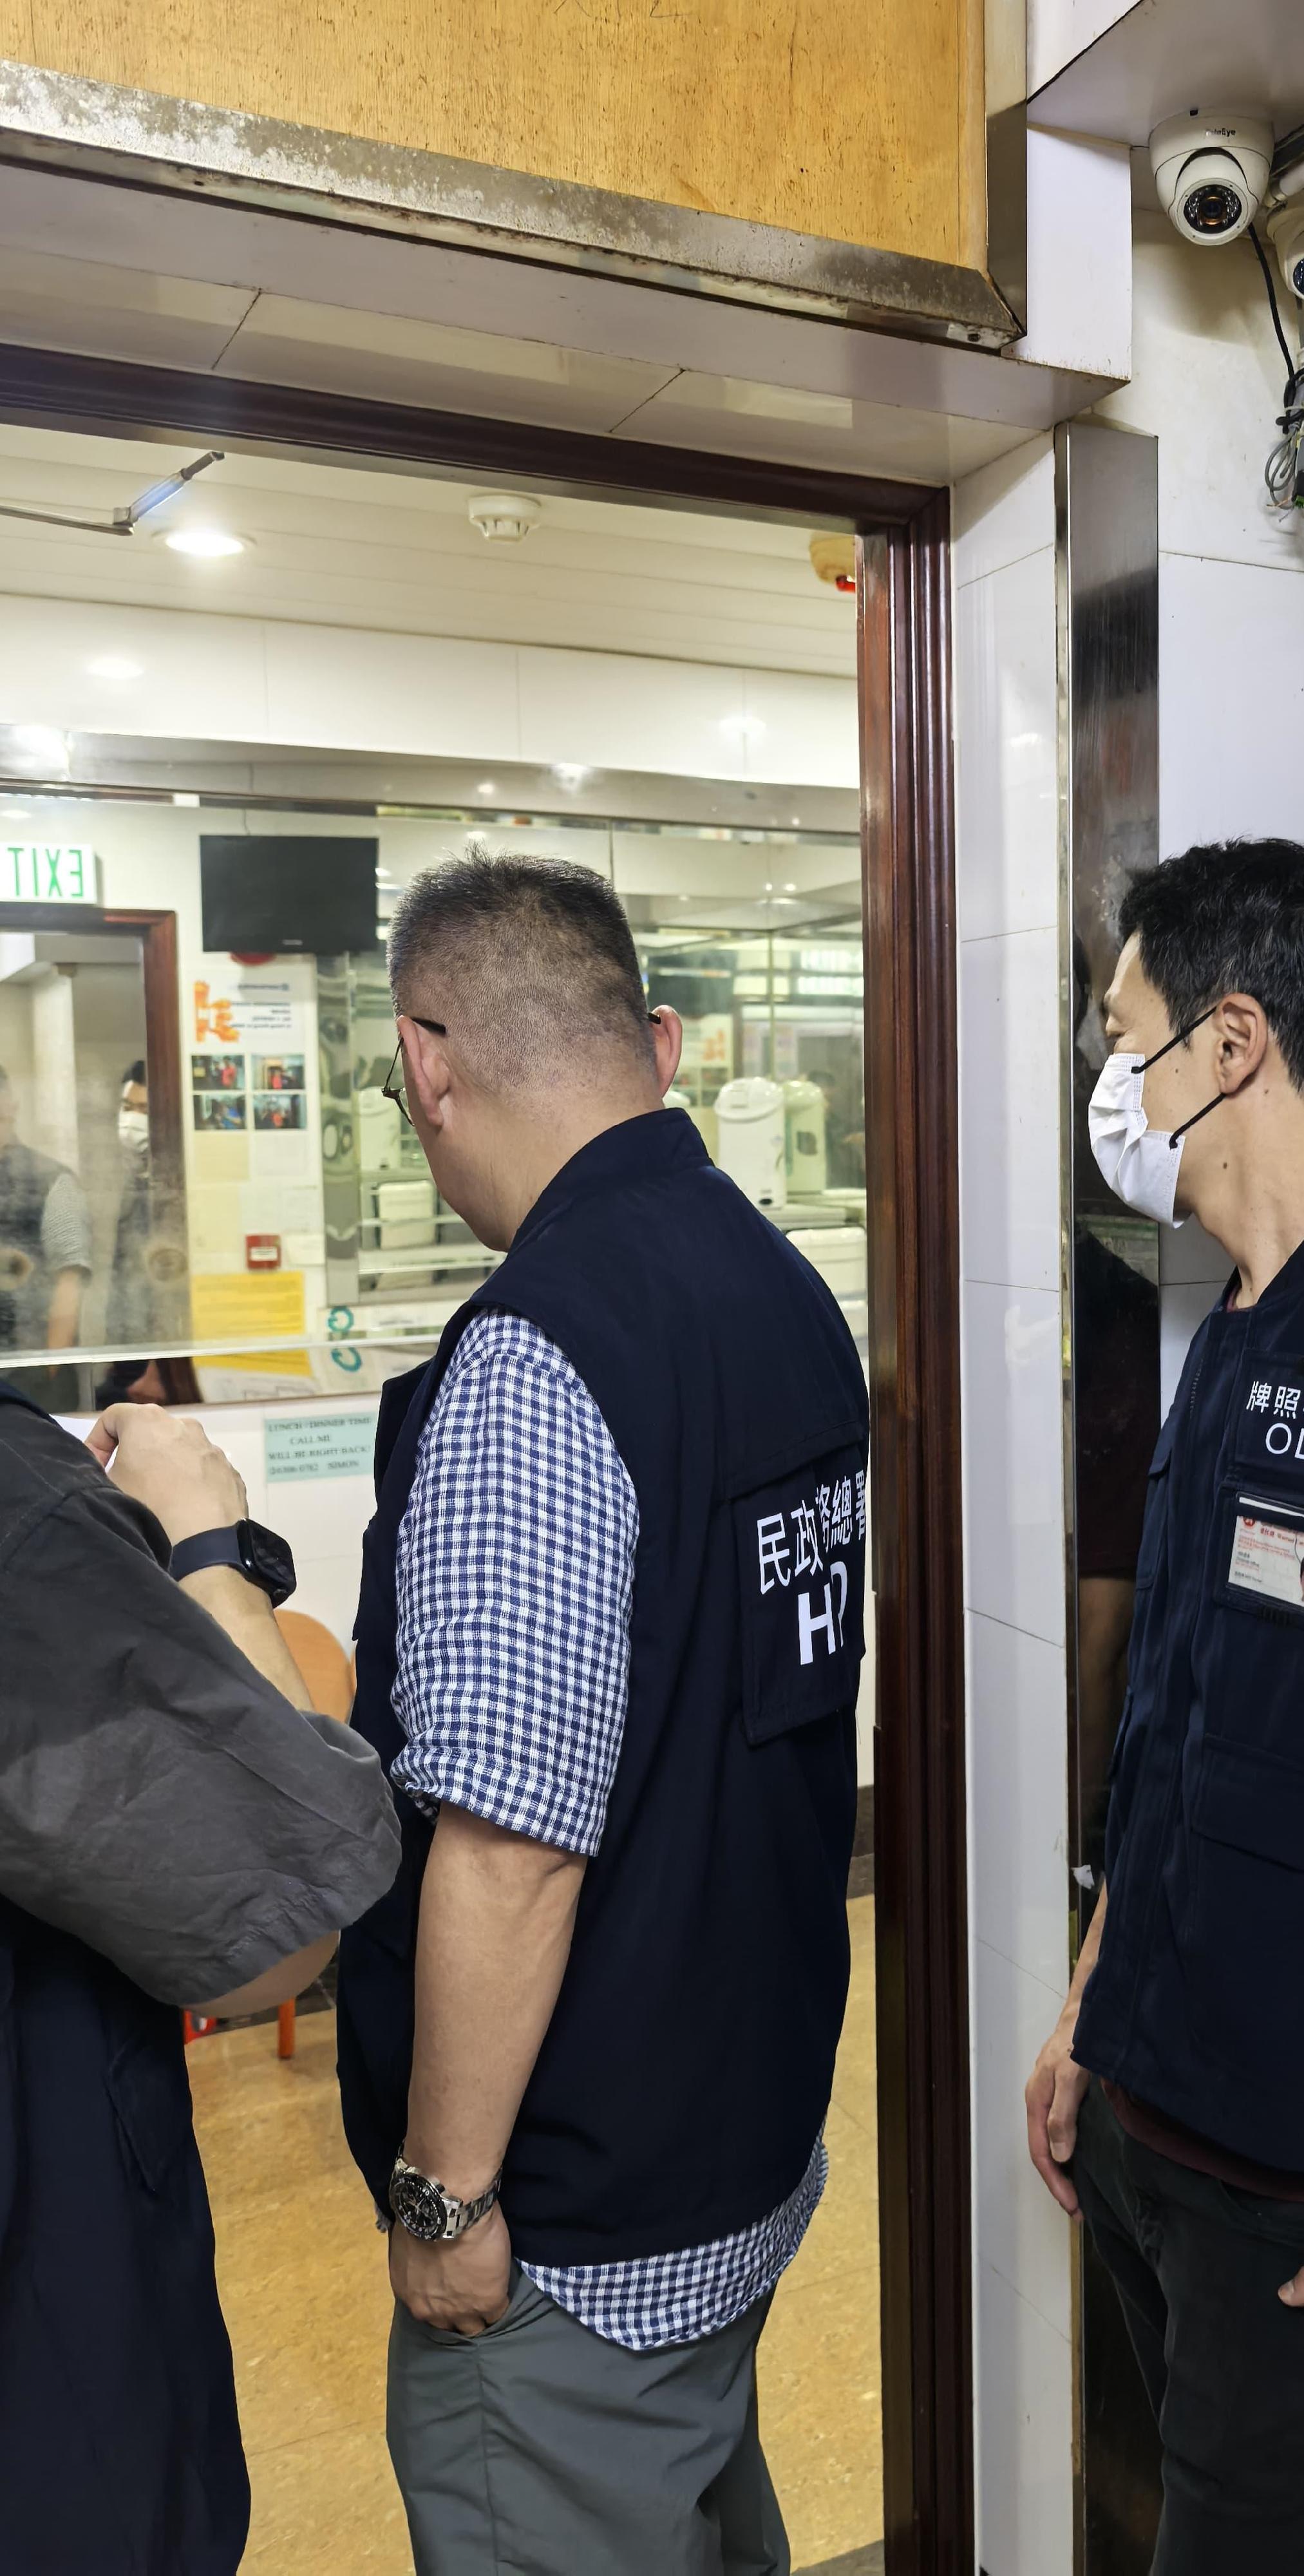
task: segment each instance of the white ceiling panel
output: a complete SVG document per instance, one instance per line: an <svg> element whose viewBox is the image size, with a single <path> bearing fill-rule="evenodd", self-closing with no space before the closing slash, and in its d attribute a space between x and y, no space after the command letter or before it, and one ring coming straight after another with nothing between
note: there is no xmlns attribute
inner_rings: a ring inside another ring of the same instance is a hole
<svg viewBox="0 0 1304 2576"><path fill-rule="evenodd" d="M8 249L0 263L0 340L27 346L66 349L80 354L206 370L213 368L254 300L251 290L123 269L24 249Z"/></svg>
<svg viewBox="0 0 1304 2576"><path fill-rule="evenodd" d="M141 526L132 538L0 517L0 592L479 640L538 644L748 667L845 674L854 668L854 622L847 600L814 577L804 529L545 495L535 531L520 545L487 543L467 517L476 484L230 454ZM196 450L0 425L0 503L106 517ZM172 553L161 539L182 522L218 523L244 539L246 552L224 561L198 562Z"/></svg>
<svg viewBox="0 0 1304 2576"><path fill-rule="evenodd" d="M945 482L962 476L1026 441L1029 432L1019 427L865 402L858 399L684 371L654 395L619 427L615 435L739 456L787 461L827 471Z"/></svg>
<svg viewBox="0 0 1304 2576"><path fill-rule="evenodd" d="M591 356L583 352L424 321L317 305L264 293L254 301L218 361L218 372L257 381L293 384L349 395L598 433L609 431L673 377L674 368L627 359Z"/></svg>

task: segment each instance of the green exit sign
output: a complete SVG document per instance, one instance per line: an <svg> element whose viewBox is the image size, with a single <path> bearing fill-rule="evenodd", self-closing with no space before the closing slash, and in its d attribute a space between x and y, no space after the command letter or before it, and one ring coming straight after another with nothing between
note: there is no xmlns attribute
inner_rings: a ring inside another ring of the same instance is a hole
<svg viewBox="0 0 1304 2576"><path fill-rule="evenodd" d="M99 900L97 856L89 846L77 844L30 844L13 842L0 844L0 900L68 905L97 904Z"/></svg>

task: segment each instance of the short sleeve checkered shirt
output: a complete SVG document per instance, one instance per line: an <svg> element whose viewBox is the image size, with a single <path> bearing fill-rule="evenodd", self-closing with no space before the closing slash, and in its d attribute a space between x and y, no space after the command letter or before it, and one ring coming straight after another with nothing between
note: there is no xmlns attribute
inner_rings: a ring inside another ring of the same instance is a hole
<svg viewBox="0 0 1304 2576"><path fill-rule="evenodd" d="M632 1484L596 1404L562 1352L525 1319L491 1310L475 1317L456 1348L427 1426L398 1546L398 1664L393 1702L407 1739L393 1778L428 1813L445 1799L507 1829L589 1857L598 1850L624 1729L638 1510ZM695 2340L724 2328L770 2289L796 2252L825 2185L826 2157L818 2140L802 2181L784 2206L737 2235L670 2254L601 2266L525 2267L541 2289L599 2335L638 2351Z"/></svg>

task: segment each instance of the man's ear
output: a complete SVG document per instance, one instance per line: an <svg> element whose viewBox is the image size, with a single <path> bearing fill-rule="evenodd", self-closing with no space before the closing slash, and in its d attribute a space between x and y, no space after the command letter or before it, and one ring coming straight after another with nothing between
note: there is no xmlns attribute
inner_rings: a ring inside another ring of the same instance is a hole
<svg viewBox="0 0 1304 2576"><path fill-rule="evenodd" d="M410 1106L414 1100L426 1125L437 1130L443 1123L445 1100L452 1080L444 1040L405 1014L398 1014L397 1025L403 1044L405 1079Z"/></svg>
<svg viewBox="0 0 1304 2576"><path fill-rule="evenodd" d="M1256 998L1243 992L1226 996L1219 1005L1212 1022L1216 1043L1215 1066L1220 1089L1225 1095L1235 1095L1257 1072L1268 1052L1271 1034L1263 1007Z"/></svg>
<svg viewBox="0 0 1304 2576"><path fill-rule="evenodd" d="M668 1005L660 1005L651 1017L652 1031L656 1061L656 1076L658 1087L663 1096L673 1083L680 1064L683 1041L683 1024L678 1012Z"/></svg>

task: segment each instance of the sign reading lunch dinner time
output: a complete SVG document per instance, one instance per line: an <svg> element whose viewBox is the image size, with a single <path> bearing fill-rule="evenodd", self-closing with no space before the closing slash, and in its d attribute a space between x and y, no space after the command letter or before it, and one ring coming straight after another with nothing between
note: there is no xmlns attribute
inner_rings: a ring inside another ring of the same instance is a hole
<svg viewBox="0 0 1304 2576"><path fill-rule="evenodd" d="M59 905L99 904L98 864L95 852L88 845L28 844L14 842L0 845L0 900Z"/></svg>

